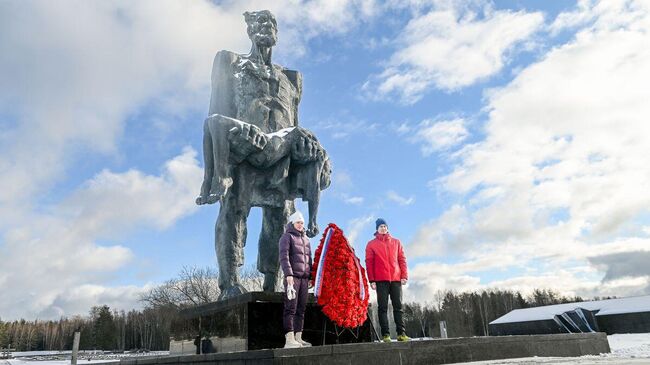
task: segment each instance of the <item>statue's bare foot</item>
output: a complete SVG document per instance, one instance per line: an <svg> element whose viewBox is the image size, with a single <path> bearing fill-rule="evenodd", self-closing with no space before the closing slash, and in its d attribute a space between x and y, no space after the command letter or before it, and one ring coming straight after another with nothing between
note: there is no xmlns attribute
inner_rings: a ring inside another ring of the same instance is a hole
<svg viewBox="0 0 650 365"><path fill-rule="evenodd" d="M319 234L319 228L316 222L310 222L308 226L308 228L306 234L309 238L312 238Z"/></svg>
<svg viewBox="0 0 650 365"><path fill-rule="evenodd" d="M226 289L221 292L218 298L218 300L223 300L239 296L239 295L244 294L248 292L242 285L238 284L234 284L234 285Z"/></svg>
<svg viewBox="0 0 650 365"><path fill-rule="evenodd" d="M207 198L201 195L200 195L196 198L195 203L198 205L203 205L207 203Z"/></svg>
<svg viewBox="0 0 650 365"><path fill-rule="evenodd" d="M208 205L209 204L213 204L219 201L222 196L218 196L217 194L211 194L206 197L205 200Z"/></svg>
<svg viewBox="0 0 650 365"><path fill-rule="evenodd" d="M275 292L275 288L277 280L278 274L277 272L273 273L265 273L264 275L263 290L267 292Z"/></svg>
<svg viewBox="0 0 650 365"><path fill-rule="evenodd" d="M200 193L197 197L195 201L196 205L203 205L207 203L207 198L209 194L209 187L210 187L212 183L212 179L210 178L204 178L203 182L202 183Z"/></svg>
<svg viewBox="0 0 650 365"><path fill-rule="evenodd" d="M206 204L213 204L220 200L220 199L224 197L230 187L233 183L233 179L229 177L227 178L222 178L213 180L209 195L205 198Z"/></svg>

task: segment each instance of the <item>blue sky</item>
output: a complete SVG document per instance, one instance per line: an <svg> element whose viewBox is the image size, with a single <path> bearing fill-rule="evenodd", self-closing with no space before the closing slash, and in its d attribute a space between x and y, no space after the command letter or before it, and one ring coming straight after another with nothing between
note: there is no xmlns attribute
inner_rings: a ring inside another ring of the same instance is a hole
<svg viewBox="0 0 650 365"><path fill-rule="evenodd" d="M516 289L551 288L568 295L619 296L650 294L650 273L645 258L650 258L650 170L646 162L649 149L650 9L645 1L387 1L268 1L215 2L195 1L87 2L8 1L0 3L0 317L53 318L87 312L90 305L103 304L125 309L139 306L137 294L176 275L183 266L214 266L213 229L219 205L197 207L193 203L202 179L202 124L207 112L212 58L222 48L245 54L249 49L242 12L266 8L276 14L280 36L273 62L302 71L304 79L299 123L317 134L333 162L333 185L322 194L319 222L322 229L331 221L342 227L361 257L379 216L387 219L391 233L403 242L409 262L410 281L405 293L407 300L434 301L438 290ZM255 265L261 213L258 207L249 215L246 266Z"/></svg>

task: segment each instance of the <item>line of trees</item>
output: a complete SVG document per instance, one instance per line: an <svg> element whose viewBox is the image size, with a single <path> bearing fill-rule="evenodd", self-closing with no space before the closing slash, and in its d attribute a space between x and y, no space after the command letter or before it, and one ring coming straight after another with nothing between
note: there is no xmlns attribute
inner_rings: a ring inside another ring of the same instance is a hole
<svg viewBox="0 0 650 365"><path fill-rule="evenodd" d="M22 351L71 350L74 332L81 331L80 349L85 350L99 349L104 350L155 349L167 349L169 345L169 331L164 329L169 327L170 317L166 315L164 310L148 308L143 310L119 311L112 311L107 305L93 307L87 317L76 316L71 318L62 318L57 321L27 321L23 319L5 323L0 320L0 348L11 348Z"/></svg>
<svg viewBox="0 0 650 365"><path fill-rule="evenodd" d="M122 311L113 310L105 305L93 307L86 317L61 318L57 321L32 321L18 320L10 322L0 322L0 348L14 347L17 351L71 350L74 331L81 331L80 350L116 350L121 351L138 349L155 350L168 350L171 324L177 318L180 309L217 300L219 293L218 284L218 274L215 269L189 267L182 270L178 276L152 289L141 297L144 308L140 310ZM564 297L550 290L535 290L529 297L515 291L487 290L479 292L468 292L458 293L451 291L434 293L425 303L404 303L404 317L407 334L412 337L440 337L439 321L446 320L449 337L483 336L489 335L489 322L515 309L563 303L583 301L581 297ZM249 291L262 291L263 276L251 267L241 272L242 281ZM378 321L374 312L373 321L378 329Z"/></svg>
<svg viewBox="0 0 650 365"><path fill-rule="evenodd" d="M564 297L551 290L536 289L531 295L524 297L520 292L504 290L486 290L479 292L470 292L456 293L451 291L434 293L432 302L418 303L407 303L403 306L406 331L409 336L416 337L440 337L439 321L446 321L448 337L490 336L489 323L514 309L583 301L581 297Z"/></svg>
<svg viewBox="0 0 650 365"><path fill-rule="evenodd" d="M71 350L75 331L81 331L80 350L95 350L120 351L141 349L148 350L168 350L171 324L177 317L180 309L191 306L216 301L219 294L217 269L209 268L184 267L177 278L173 278L143 294L140 299L144 306L142 310L121 311L113 310L106 305L92 307L87 316L75 316L71 318L62 318L57 321L44 321L40 320L28 321L23 319L4 323L0 318L0 348L11 348L22 351ZM252 292L262 290L263 276L251 267L241 270L240 275L245 287Z"/></svg>

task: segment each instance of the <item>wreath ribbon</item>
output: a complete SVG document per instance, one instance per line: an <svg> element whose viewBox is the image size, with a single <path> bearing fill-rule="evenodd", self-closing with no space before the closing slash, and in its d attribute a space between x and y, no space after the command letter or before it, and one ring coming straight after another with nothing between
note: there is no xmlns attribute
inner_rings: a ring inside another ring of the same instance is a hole
<svg viewBox="0 0 650 365"><path fill-rule="evenodd" d="M318 267L316 274L314 292L315 297L319 297L321 293L323 276L326 256L329 244L332 234L332 228L328 227L326 231L326 236L320 256Z"/></svg>

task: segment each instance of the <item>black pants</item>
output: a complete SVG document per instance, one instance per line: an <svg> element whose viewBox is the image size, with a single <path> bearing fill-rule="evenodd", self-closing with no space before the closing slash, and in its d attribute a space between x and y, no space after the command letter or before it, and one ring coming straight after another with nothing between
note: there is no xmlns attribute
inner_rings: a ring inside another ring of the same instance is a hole
<svg viewBox="0 0 650 365"><path fill-rule="evenodd" d="M381 335L385 336L390 334L389 327L388 317L387 313L388 309L388 299L390 297L393 308L393 313L396 329L398 335L405 334L405 329L403 321L402 298L402 293L401 282L397 281L390 282L388 281L376 281L378 308L378 316L381 329Z"/></svg>

